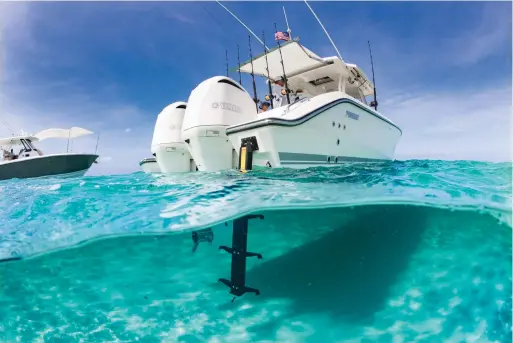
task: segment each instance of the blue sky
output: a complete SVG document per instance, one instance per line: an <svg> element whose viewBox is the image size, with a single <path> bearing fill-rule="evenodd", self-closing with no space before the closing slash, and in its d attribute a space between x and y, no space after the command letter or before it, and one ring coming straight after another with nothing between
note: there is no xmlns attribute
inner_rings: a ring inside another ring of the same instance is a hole
<svg viewBox="0 0 513 343"><path fill-rule="evenodd" d="M186 101L191 90L204 79L226 73L225 50L229 51L230 68L236 64L236 45L240 45L241 60L248 60L248 32L216 2L42 2L0 3L0 19L2 59L0 119L5 120L17 131L21 128L32 132L51 127L82 126L100 133L100 163L91 169L92 174L133 172L139 170L138 160L149 156L153 127L158 113L167 105L176 101ZM324 2L310 1L311 5L323 22L346 62L359 64L371 76L367 39L371 40L375 64L380 111L402 127L404 134L397 148L397 159L418 158L467 159L502 161L511 159L511 83L512 71L511 2ZM332 56L336 54L329 41L304 2L230 2L223 3L260 36L265 29L268 46L273 45L274 22L281 29L286 30L282 9L285 5L293 36L299 36L305 46L322 56ZM94 150L95 137L75 141L75 150ZM44 143L44 152L65 150L66 142ZM262 46L253 38L253 54L262 53ZM243 86L250 87L250 77L243 77ZM9 135L9 130L0 126L1 135ZM259 89L263 91L265 86L260 79Z"/></svg>

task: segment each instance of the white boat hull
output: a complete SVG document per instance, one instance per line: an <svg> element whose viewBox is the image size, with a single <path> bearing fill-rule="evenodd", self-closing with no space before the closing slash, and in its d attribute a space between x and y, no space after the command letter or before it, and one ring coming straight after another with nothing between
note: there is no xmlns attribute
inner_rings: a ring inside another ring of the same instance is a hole
<svg viewBox="0 0 513 343"><path fill-rule="evenodd" d="M144 173L149 173L147 174L156 173L160 173L161 171L159 166L155 158L146 158L139 163Z"/></svg>
<svg viewBox="0 0 513 343"><path fill-rule="evenodd" d="M180 173L187 172L191 171L191 157L189 152L185 143L172 143L168 144L161 144L157 146L152 147L152 151L156 154L156 160L162 173Z"/></svg>
<svg viewBox="0 0 513 343"><path fill-rule="evenodd" d="M65 154L52 154L40 156L23 157L19 159L8 161L3 161L0 165L0 180L4 180L16 178L18 179L43 177L48 176L62 176L66 177L83 176L97 159L99 155L93 154L87 154L67 153Z"/></svg>
<svg viewBox="0 0 513 343"><path fill-rule="evenodd" d="M273 167L304 168L318 166L335 166L346 161L370 161L393 160L396 147L401 136L401 131L394 123L382 116L371 108L362 104L339 92L333 92L308 101L304 104L292 105L289 111L280 116L263 118L255 121L227 128L227 134L234 148L239 151L242 140L254 136L259 149L253 152L252 161L252 166ZM274 110L278 113L283 113L283 110Z"/></svg>

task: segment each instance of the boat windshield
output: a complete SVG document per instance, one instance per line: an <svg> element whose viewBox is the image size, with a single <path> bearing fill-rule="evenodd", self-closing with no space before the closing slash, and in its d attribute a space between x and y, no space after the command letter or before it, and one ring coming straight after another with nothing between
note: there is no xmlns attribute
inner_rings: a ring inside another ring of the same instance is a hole
<svg viewBox="0 0 513 343"><path fill-rule="evenodd" d="M2 151L2 156L4 161L15 160L24 157L28 157L31 155L26 153L36 152L36 153L41 156L43 154L36 148L35 148L31 140L29 139L20 139L16 145L21 145L22 147L17 154L15 153L13 148L7 149L1 149Z"/></svg>
<svg viewBox="0 0 513 343"><path fill-rule="evenodd" d="M27 139L26 142L30 149L34 150L38 151L37 150L32 143L33 142L29 139Z"/></svg>
<svg viewBox="0 0 513 343"><path fill-rule="evenodd" d="M29 152L33 150L36 150L32 144L30 140L22 139L20 141L23 147L22 151Z"/></svg>

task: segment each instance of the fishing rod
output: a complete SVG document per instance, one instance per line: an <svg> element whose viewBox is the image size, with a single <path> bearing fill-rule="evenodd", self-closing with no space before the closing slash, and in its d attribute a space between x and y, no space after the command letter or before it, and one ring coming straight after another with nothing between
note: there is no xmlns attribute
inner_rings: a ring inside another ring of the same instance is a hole
<svg viewBox="0 0 513 343"><path fill-rule="evenodd" d="M289 37L292 38L291 31L290 27L289 26L288 19L285 11L285 7L283 5L283 11L287 27L287 32L289 33Z"/></svg>
<svg viewBox="0 0 513 343"><path fill-rule="evenodd" d="M234 14L223 5L220 1L216 0L217 3L221 6L230 14L245 28L263 45L265 49L269 50L269 48L256 36L252 30L248 27Z"/></svg>
<svg viewBox="0 0 513 343"><path fill-rule="evenodd" d="M277 40L278 48L280 55L281 62L282 66L283 73L283 77L285 84L286 93L287 99L288 104L290 104L290 98L289 93L290 91L288 87L288 82L285 71L284 63L281 50L281 46L279 40ZM274 23L275 29L275 34L277 34L277 28L276 23Z"/></svg>
<svg viewBox="0 0 513 343"><path fill-rule="evenodd" d="M338 49L333 41L325 28L322 23L308 3L307 0L304 0L305 3L312 13L324 31L334 48L342 62L344 62L344 61Z"/></svg>
<svg viewBox="0 0 513 343"><path fill-rule="evenodd" d="M253 59L251 45L251 37L250 35L248 36L249 40L249 50L251 65L252 87L253 86L254 97L253 99L255 103L257 112L258 114L258 100L256 86L254 74L253 63Z"/></svg>
<svg viewBox="0 0 513 343"><path fill-rule="evenodd" d="M264 52L266 64L266 68L268 79L268 87L270 101L271 107L272 110L274 108L271 81L270 75L268 62L267 55L267 51L264 46ZM262 36L264 44L265 47L265 33L266 32L262 31Z"/></svg>
<svg viewBox="0 0 513 343"><path fill-rule="evenodd" d="M338 56L343 63L346 68L346 69L350 75L350 72L349 68L344 61L338 49L324 26L321 21L316 14L312 8L308 3L307 0L304 0L305 3L312 13L318 22L328 38L335 50ZM361 85L357 87L359 88L362 86Z"/></svg>
<svg viewBox="0 0 513 343"><path fill-rule="evenodd" d="M14 130L13 129L7 121L3 120L2 122L6 128L10 131L13 136L15 136Z"/></svg>
<svg viewBox="0 0 513 343"><path fill-rule="evenodd" d="M371 63L373 84L374 98L374 100L372 104L371 102L371 106L374 105L374 109L377 111L378 104L377 99L377 95L375 82L375 78L374 71L372 54L371 49L370 41L368 41L369 50Z"/></svg>
<svg viewBox="0 0 513 343"><path fill-rule="evenodd" d="M242 87L241 73L240 68L240 57L239 50L239 46L237 43L237 53L238 65L239 79L239 83Z"/></svg>
<svg viewBox="0 0 513 343"><path fill-rule="evenodd" d="M228 56L228 52L229 51L225 50L226 64L226 76L229 77L229 69Z"/></svg>
<svg viewBox="0 0 513 343"><path fill-rule="evenodd" d="M98 132L97 139L95 150L95 155L97 152L98 146L100 135Z"/></svg>

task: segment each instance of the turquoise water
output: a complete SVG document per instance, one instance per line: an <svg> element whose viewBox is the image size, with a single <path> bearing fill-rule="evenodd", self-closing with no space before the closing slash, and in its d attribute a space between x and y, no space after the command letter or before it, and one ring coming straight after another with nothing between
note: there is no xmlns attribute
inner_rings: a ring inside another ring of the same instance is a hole
<svg viewBox="0 0 513 343"><path fill-rule="evenodd" d="M395 342L511 342L512 272L511 165L471 162L411 161L373 164L348 164L340 167L299 170L269 170L240 174L235 172L199 173L162 177L143 174L66 179L52 178L0 182L0 259L20 259L0 264L0 342ZM233 301L228 288L216 280L230 277L230 255L218 249L219 245L231 246L232 220L249 213L265 215L263 220L256 219L249 221L248 250L263 254L263 259L248 258L246 285L260 289L260 296L249 293ZM192 231L211 227L215 238L211 245L203 241L193 253Z"/></svg>

